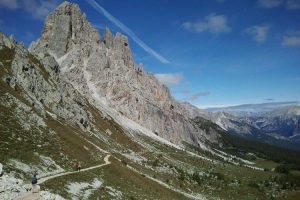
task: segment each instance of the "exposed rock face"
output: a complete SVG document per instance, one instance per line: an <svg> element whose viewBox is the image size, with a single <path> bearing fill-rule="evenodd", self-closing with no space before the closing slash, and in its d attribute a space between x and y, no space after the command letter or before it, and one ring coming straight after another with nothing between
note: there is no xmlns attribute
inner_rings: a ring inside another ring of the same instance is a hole
<svg viewBox="0 0 300 200"><path fill-rule="evenodd" d="M2 56L0 62L2 79L7 85L15 90L20 96L20 100L8 93L2 94L1 99L2 105L6 107L15 109L16 116L21 122L24 121L22 125L25 130L31 128L31 126L46 126L43 119L50 111L63 119L76 123L86 130L90 129L89 125L92 120L86 107L87 101L74 89L72 85L61 80L60 75L60 69L59 65L53 57L48 54L44 54L40 53L37 57L30 53L21 45L16 43L14 39L6 37L0 32L0 52ZM17 113L27 113L23 116ZM83 123L79 122L83 120L85 121Z"/></svg>
<svg viewBox="0 0 300 200"><path fill-rule="evenodd" d="M92 43L99 43L100 37L96 29L93 28L87 20L85 15L81 15L79 6L76 4L72 4L65 2L59 6L56 11L50 14L49 15L46 20L41 38L38 43L31 45L35 50L43 52L44 51L51 50L56 57L60 57L66 54L68 51L81 44Z"/></svg>
<svg viewBox="0 0 300 200"><path fill-rule="evenodd" d="M208 118L209 118L210 113L200 109L200 108L197 107L187 102L181 102L182 112L187 116L193 119L199 116L200 116L207 119Z"/></svg>
<svg viewBox="0 0 300 200"><path fill-rule="evenodd" d="M167 87L161 85L155 77L151 74L143 71L142 66L134 64L127 37L119 33L113 36L107 27L104 33L104 39L100 41L97 31L90 25L85 16L81 14L78 5L65 2L47 17L42 34L39 40L32 44L30 51L37 54L41 53L53 55L59 64L61 72L61 77L66 81L70 83L82 94L97 105L97 102L107 104L118 111L122 114L163 137L173 142L178 143L184 140L195 144L206 137L210 138L217 138L208 134L194 126L190 119L182 114L181 107L179 103L173 99ZM101 105L97 107L101 110Z"/></svg>
<svg viewBox="0 0 300 200"><path fill-rule="evenodd" d="M104 33L104 42L108 48L111 48L112 46L112 44L113 40L112 42L113 37L112 34L108 28L105 28Z"/></svg>
<svg viewBox="0 0 300 200"><path fill-rule="evenodd" d="M12 48L15 46L16 46L17 43L16 42L12 36L8 37L4 36L1 32L0 35L0 44L7 47L11 49Z"/></svg>

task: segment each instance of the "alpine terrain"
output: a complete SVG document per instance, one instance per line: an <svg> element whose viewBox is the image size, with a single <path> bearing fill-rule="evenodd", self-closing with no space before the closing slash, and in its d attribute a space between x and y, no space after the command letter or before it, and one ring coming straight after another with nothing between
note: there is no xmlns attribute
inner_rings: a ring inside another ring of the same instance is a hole
<svg viewBox="0 0 300 200"><path fill-rule="evenodd" d="M300 132L300 102L279 102L277 103L271 103L257 104L243 105L224 108L211 108L207 110L206 116L214 122L230 133L244 137L266 142L287 148L298 150L300 150L300 142L299 138Z"/></svg>
<svg viewBox="0 0 300 200"><path fill-rule="evenodd" d="M157 80L154 75L144 70L143 64L135 64L127 37L120 33L113 33L107 28L100 34L92 25L76 3L64 2L47 16L39 39L33 42L28 49L13 37L0 32L0 199L145 199L298 199L300 194L300 164L299 141L299 104L280 107L258 114L245 115L224 111L213 111L201 110L187 103L177 101L171 94L168 88ZM37 178L37 185L32 186L31 177L35 174ZM276 142L263 143L270 138ZM280 143L281 147L271 146ZM256 135L251 138L244 135Z"/></svg>

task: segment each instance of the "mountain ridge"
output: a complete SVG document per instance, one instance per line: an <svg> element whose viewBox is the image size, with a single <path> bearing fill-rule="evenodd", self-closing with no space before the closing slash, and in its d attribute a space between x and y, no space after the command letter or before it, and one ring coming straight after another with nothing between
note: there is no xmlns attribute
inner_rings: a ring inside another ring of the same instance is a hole
<svg viewBox="0 0 300 200"><path fill-rule="evenodd" d="M216 108L211 111L207 110L201 110L190 104L185 104L184 108L187 110L184 112L192 118L199 116L211 121L215 123L229 133L243 137L281 146L293 149L299 150L299 135L300 131L299 127L300 113L300 107L298 102L280 102L278 103L249 104L224 108ZM249 113L249 106L251 110ZM258 107L258 109L254 108Z"/></svg>
<svg viewBox="0 0 300 200"><path fill-rule="evenodd" d="M65 2L47 17L42 33L41 37L30 46L30 52L38 54L49 54L53 56L59 64L62 72L61 76L71 84L82 94L92 101L104 103L121 113L128 118L149 129L150 131L158 133L161 137L178 144L182 141L186 141L195 144L202 143L205 139L216 141L217 135L208 134L194 126L192 121L182 115L180 104L172 97L167 87L160 84L156 78L151 74L144 71L140 65L134 64L127 37L119 33L112 35L109 29L105 29L103 38L100 37L81 12L78 5ZM64 27L62 31L60 27Z"/></svg>
<svg viewBox="0 0 300 200"><path fill-rule="evenodd" d="M249 104L243 104L234 106L209 108L205 109L206 110L211 112L226 111L236 115L247 115L247 111L249 115L258 113L263 112L267 112L273 110L273 109L282 107L290 105L300 105L300 102L296 101L284 101L282 102L271 102L267 103Z"/></svg>

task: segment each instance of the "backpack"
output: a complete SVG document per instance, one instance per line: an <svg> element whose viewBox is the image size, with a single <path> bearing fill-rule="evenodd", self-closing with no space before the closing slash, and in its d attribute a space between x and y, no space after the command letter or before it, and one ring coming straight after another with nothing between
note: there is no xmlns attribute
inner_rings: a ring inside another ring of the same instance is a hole
<svg viewBox="0 0 300 200"><path fill-rule="evenodd" d="M37 183L37 179L38 178L34 177L32 179L32 184L36 184Z"/></svg>

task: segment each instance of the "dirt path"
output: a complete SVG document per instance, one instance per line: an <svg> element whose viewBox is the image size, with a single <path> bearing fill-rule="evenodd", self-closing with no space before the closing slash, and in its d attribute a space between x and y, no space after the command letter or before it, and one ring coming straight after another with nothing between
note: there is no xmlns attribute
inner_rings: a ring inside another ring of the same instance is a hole
<svg viewBox="0 0 300 200"><path fill-rule="evenodd" d="M39 200L40 198L40 194L38 193L33 193L29 192L31 193L27 193L21 197L20 197L15 200Z"/></svg>
<svg viewBox="0 0 300 200"><path fill-rule="evenodd" d="M106 155L104 159L104 162L106 163L98 165L87 168L81 169L81 171L80 172L76 171L68 172L61 173L46 177L39 179L38 183L41 184L49 180L54 178L63 176L71 174L79 173L87 171L98 168L111 164L112 163L108 160L110 156L111 155Z"/></svg>
<svg viewBox="0 0 300 200"><path fill-rule="evenodd" d="M46 177L42 178L38 180L38 183L41 184L51 179L52 179L63 176L71 174L80 173L84 172L98 168L100 168L107 165L111 164L111 162L109 160L110 155L109 154L104 157L104 162L106 163L98 165L87 168L81 169L81 171L80 172L76 171L68 172L61 173ZM39 193L35 193L29 192L20 197L15 200L35 200L40 198L40 197Z"/></svg>

